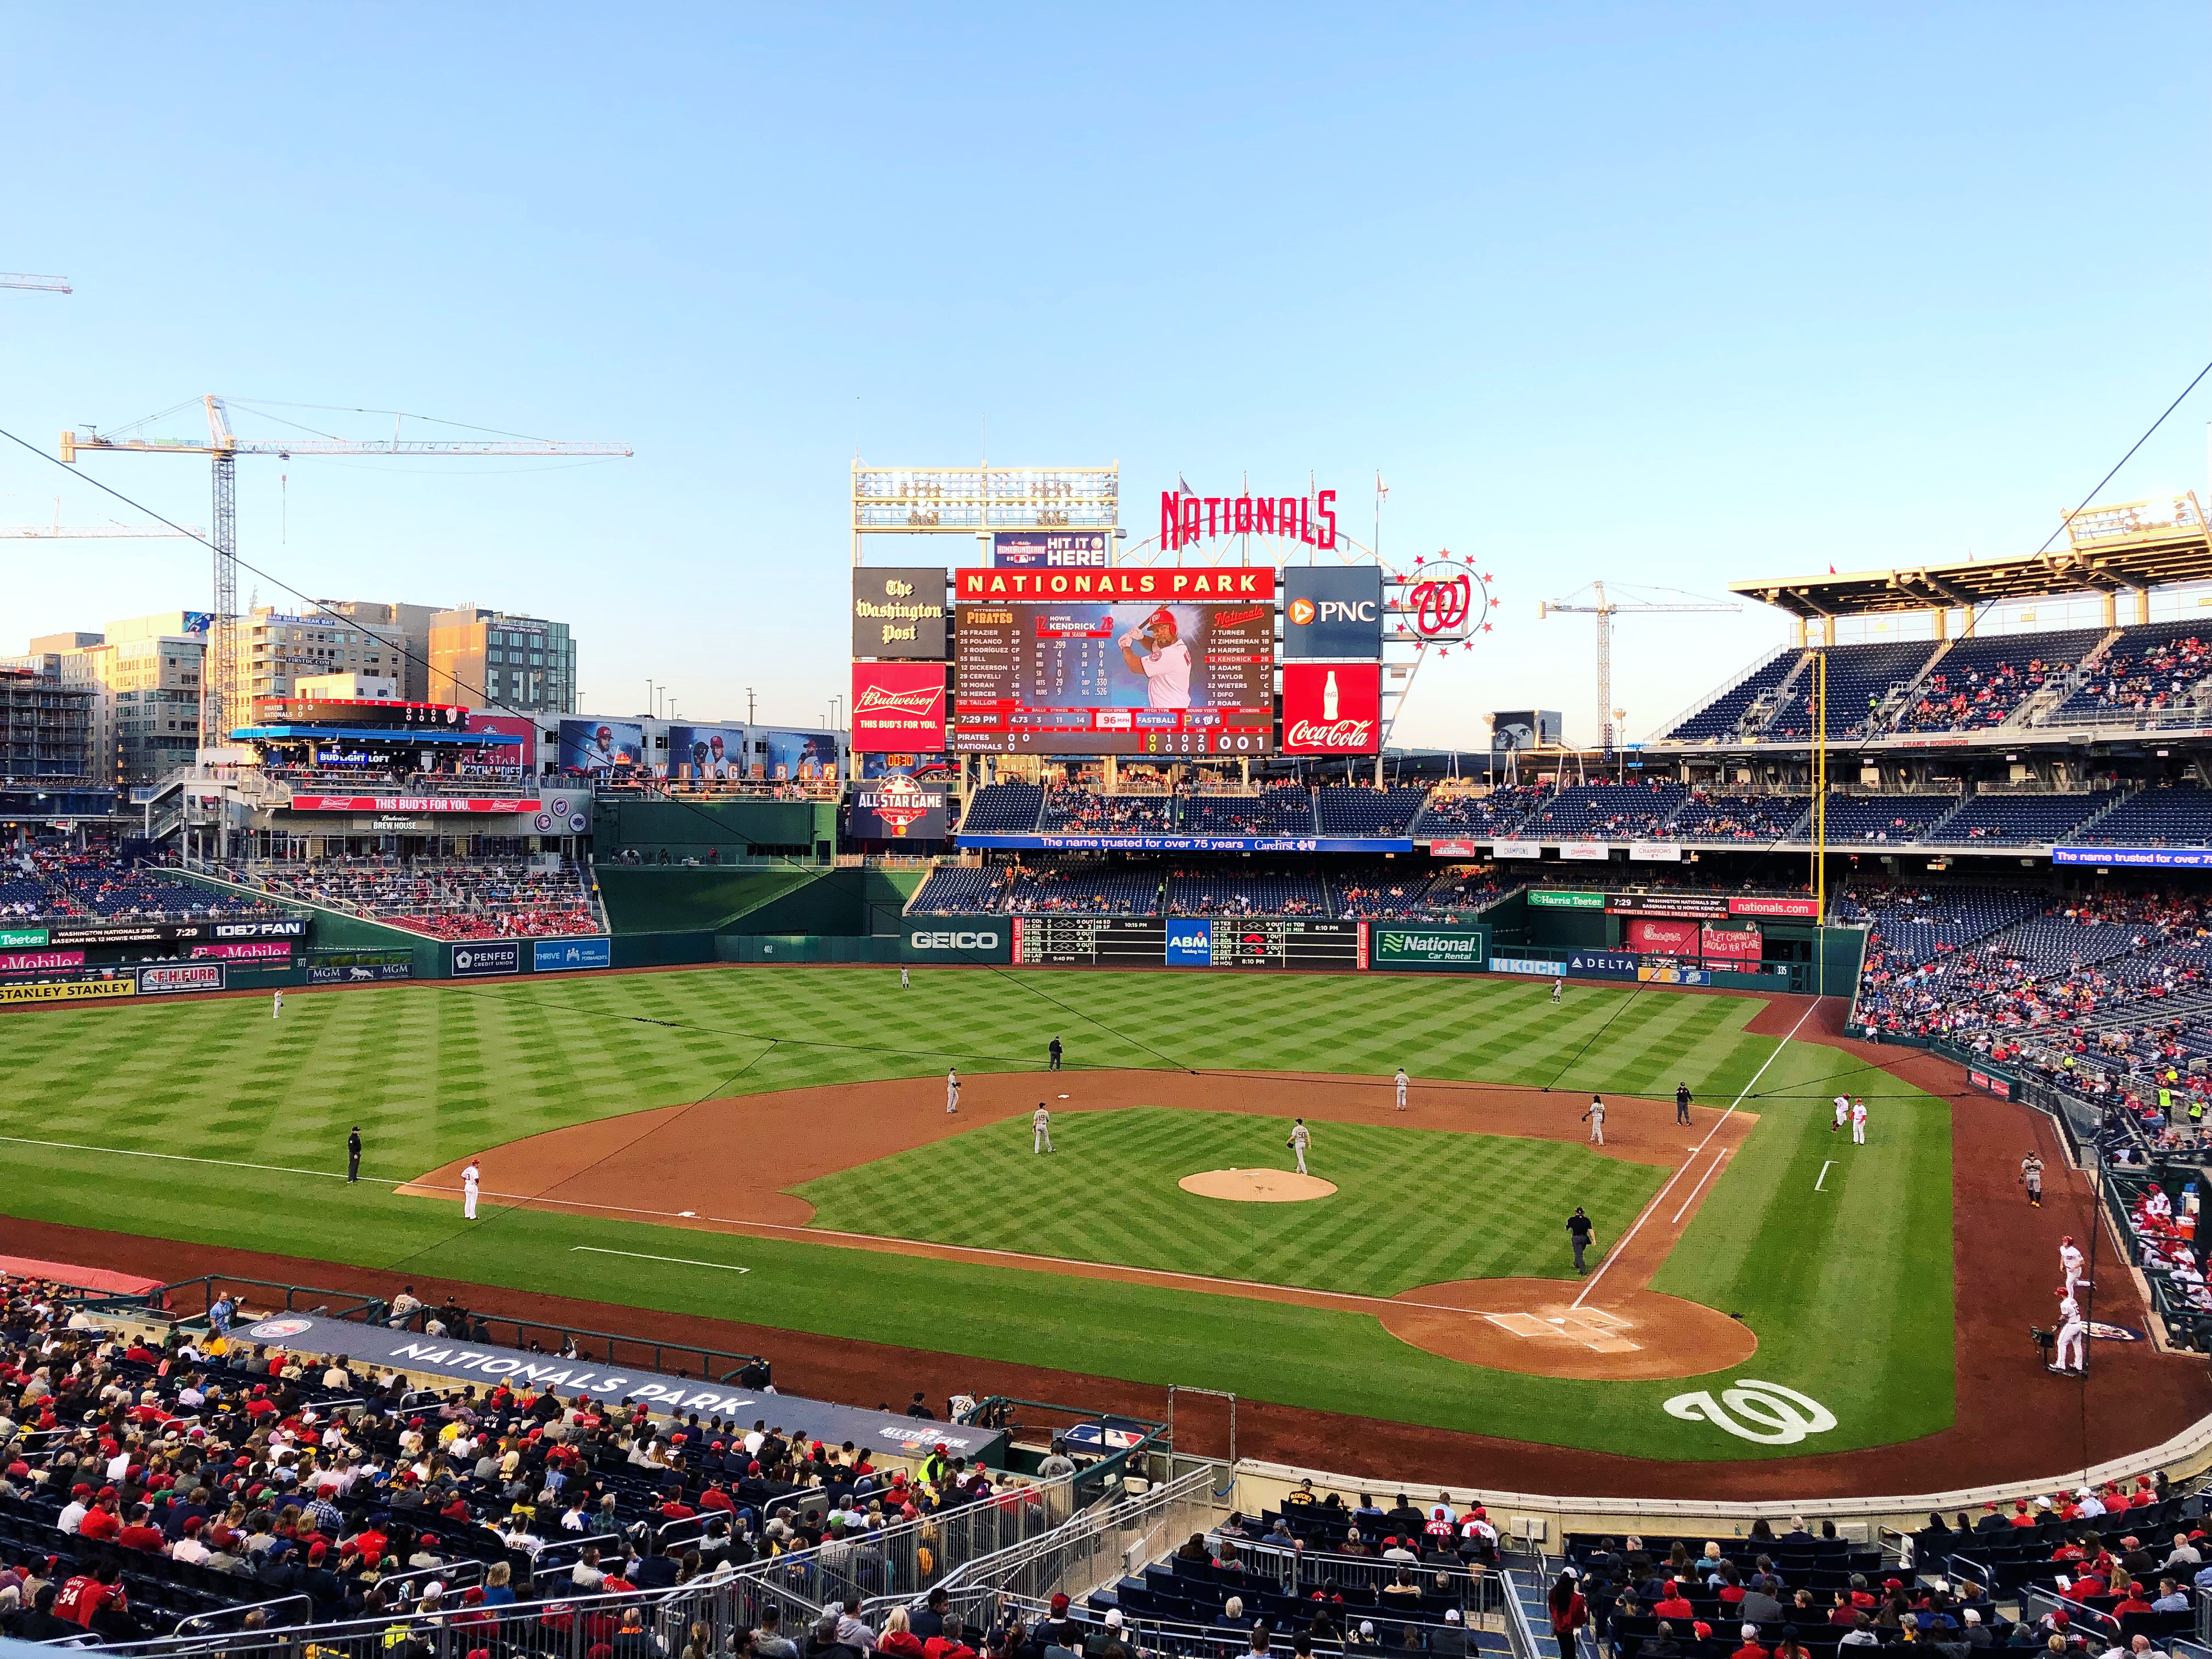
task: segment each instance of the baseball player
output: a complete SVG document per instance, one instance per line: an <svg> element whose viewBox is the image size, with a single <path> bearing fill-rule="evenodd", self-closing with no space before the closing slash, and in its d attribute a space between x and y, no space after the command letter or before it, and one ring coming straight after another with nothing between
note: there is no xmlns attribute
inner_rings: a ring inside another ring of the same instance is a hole
<svg viewBox="0 0 2212 1659"><path fill-rule="evenodd" d="M1601 1097L1594 1093L1590 1105L1580 1120L1589 1123L1589 1144L1601 1146L1604 1144L1603 1128L1606 1108Z"/></svg>
<svg viewBox="0 0 2212 1659"><path fill-rule="evenodd" d="M1176 618L1165 606L1157 609L1140 626L1122 635L1118 642L1127 671L1145 677L1148 705L1153 708L1188 708L1193 706L1191 692L1192 656L1188 645L1181 640ZM1133 647L1141 644L1147 647L1141 658Z"/></svg>
<svg viewBox="0 0 2212 1659"><path fill-rule="evenodd" d="M1554 975L1551 992L1551 1001L1555 1006L1561 1005L1564 984L1564 975Z"/></svg>
<svg viewBox="0 0 2212 1659"><path fill-rule="evenodd" d="M2057 1338L2057 1361L2052 1370L2080 1376L2085 1369L2086 1322L2069 1288L2062 1291L2059 1308L2060 1323ZM2073 1362L2069 1365L2068 1357L2070 1347Z"/></svg>
<svg viewBox="0 0 2212 1659"><path fill-rule="evenodd" d="M1679 1084L1675 1093L1676 1124L1686 1126L1692 1123L1690 1109L1692 1098L1692 1092L1686 1082Z"/></svg>
<svg viewBox="0 0 2212 1659"><path fill-rule="evenodd" d="M2084 1254L2075 1243L2072 1236L2066 1236L2062 1240L2059 1252L2065 1293L2070 1295L2076 1285L2087 1286L2088 1282L2083 1271Z"/></svg>
<svg viewBox="0 0 2212 1659"><path fill-rule="evenodd" d="M1868 1115L1867 1107L1863 1098L1860 1097L1853 1102L1851 1110L1852 1139L1854 1145L1865 1145L1865 1127Z"/></svg>
<svg viewBox="0 0 2212 1659"><path fill-rule="evenodd" d="M465 1219L476 1220L481 1176L480 1168L476 1159L472 1158L463 1171Z"/></svg>
<svg viewBox="0 0 2212 1659"><path fill-rule="evenodd" d="M1401 1065L1396 1071L1394 1078L1395 1094L1395 1109L1401 1111L1407 1109L1409 1077Z"/></svg>
<svg viewBox="0 0 2212 1659"><path fill-rule="evenodd" d="M948 1115L957 1112L960 1092L960 1083L957 1074L957 1068L948 1070L946 1083L946 1100L945 1111Z"/></svg>
<svg viewBox="0 0 2212 1659"><path fill-rule="evenodd" d="M283 1011L283 1000L282 989L278 988L273 992L272 1010L272 1019L280 1018Z"/></svg>
<svg viewBox="0 0 2212 1659"><path fill-rule="evenodd" d="M1048 1154L1053 1152L1049 1130L1050 1113L1045 1103L1040 1101L1033 1115L1033 1152L1039 1155Z"/></svg>
<svg viewBox="0 0 2212 1659"><path fill-rule="evenodd" d="M910 975L908 969L902 965L901 970L901 987L902 990L910 988Z"/></svg>
<svg viewBox="0 0 2212 1659"><path fill-rule="evenodd" d="M2033 1151L2021 1160L2020 1178L2026 1190L2027 1198L2032 1206L2041 1206L2044 1164L2039 1155Z"/></svg>
<svg viewBox="0 0 2212 1659"><path fill-rule="evenodd" d="M1306 1152L1310 1143L1310 1133L1301 1117L1297 1120L1286 1144L1294 1152L1297 1173L1307 1175Z"/></svg>
<svg viewBox="0 0 2212 1659"><path fill-rule="evenodd" d="M1849 1097L1838 1094L1833 1100L1834 1113L1832 1126L1832 1133L1842 1128L1849 1118L1850 1107Z"/></svg>

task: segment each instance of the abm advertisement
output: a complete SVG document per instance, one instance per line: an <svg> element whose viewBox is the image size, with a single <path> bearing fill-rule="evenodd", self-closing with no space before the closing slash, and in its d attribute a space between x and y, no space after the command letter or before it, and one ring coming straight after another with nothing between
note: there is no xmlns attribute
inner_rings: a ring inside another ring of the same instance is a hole
<svg viewBox="0 0 2212 1659"><path fill-rule="evenodd" d="M1284 611L1283 657L1289 659L1375 661L1380 659L1383 594L1380 566L1291 566L1283 570Z"/></svg>
<svg viewBox="0 0 2212 1659"><path fill-rule="evenodd" d="M678 780L714 781L738 779L746 775L746 729L740 726L714 726L671 724L667 726L667 777Z"/></svg>
<svg viewBox="0 0 2212 1659"><path fill-rule="evenodd" d="M1287 661L1283 666L1281 753L1297 755L1356 755L1377 753L1381 746L1380 693L1381 667L1379 662L1330 664Z"/></svg>
<svg viewBox="0 0 2212 1659"><path fill-rule="evenodd" d="M859 659L942 660L946 655L946 568L856 568L853 573L852 655Z"/></svg>
<svg viewBox="0 0 2212 1659"><path fill-rule="evenodd" d="M855 663L852 665L851 742L855 750L914 752L936 752L946 748L946 669L944 664Z"/></svg>
<svg viewBox="0 0 2212 1659"><path fill-rule="evenodd" d="M589 774L641 767L644 763L644 732L640 722L565 718L559 721L559 766L563 773Z"/></svg>

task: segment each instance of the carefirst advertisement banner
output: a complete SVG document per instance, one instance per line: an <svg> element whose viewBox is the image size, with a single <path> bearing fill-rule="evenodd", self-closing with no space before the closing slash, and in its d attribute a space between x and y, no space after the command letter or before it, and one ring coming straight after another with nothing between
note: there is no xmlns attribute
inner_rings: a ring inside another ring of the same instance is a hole
<svg viewBox="0 0 2212 1659"><path fill-rule="evenodd" d="M1479 972L1489 969L1489 927L1477 923L1437 927L1370 923L1370 966L1377 970Z"/></svg>

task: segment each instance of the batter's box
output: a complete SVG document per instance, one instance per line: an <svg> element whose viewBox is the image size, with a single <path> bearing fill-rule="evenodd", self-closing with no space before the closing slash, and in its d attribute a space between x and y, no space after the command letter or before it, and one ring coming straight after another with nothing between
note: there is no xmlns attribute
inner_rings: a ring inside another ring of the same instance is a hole
<svg viewBox="0 0 2212 1659"><path fill-rule="evenodd" d="M1487 1321L1516 1336L1529 1338L1561 1335L1561 1330L1534 1315L1526 1313L1510 1313L1506 1314L1486 1314L1483 1316Z"/></svg>
<svg viewBox="0 0 2212 1659"><path fill-rule="evenodd" d="M1550 1339L1575 1343L1601 1354L1638 1352L1640 1346L1617 1334L1629 1322L1601 1310L1577 1310L1561 1317L1548 1318L1525 1312L1483 1315L1489 1322L1518 1337L1534 1340Z"/></svg>

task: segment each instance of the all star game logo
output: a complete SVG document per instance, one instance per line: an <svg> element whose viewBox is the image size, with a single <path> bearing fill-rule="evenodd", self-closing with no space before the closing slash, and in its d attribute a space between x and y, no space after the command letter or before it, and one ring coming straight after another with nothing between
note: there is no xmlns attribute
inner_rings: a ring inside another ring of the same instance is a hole
<svg viewBox="0 0 2212 1659"><path fill-rule="evenodd" d="M923 789L911 777L896 776L884 780L876 793L875 811L897 836L905 836L912 825L927 815L930 806Z"/></svg>

